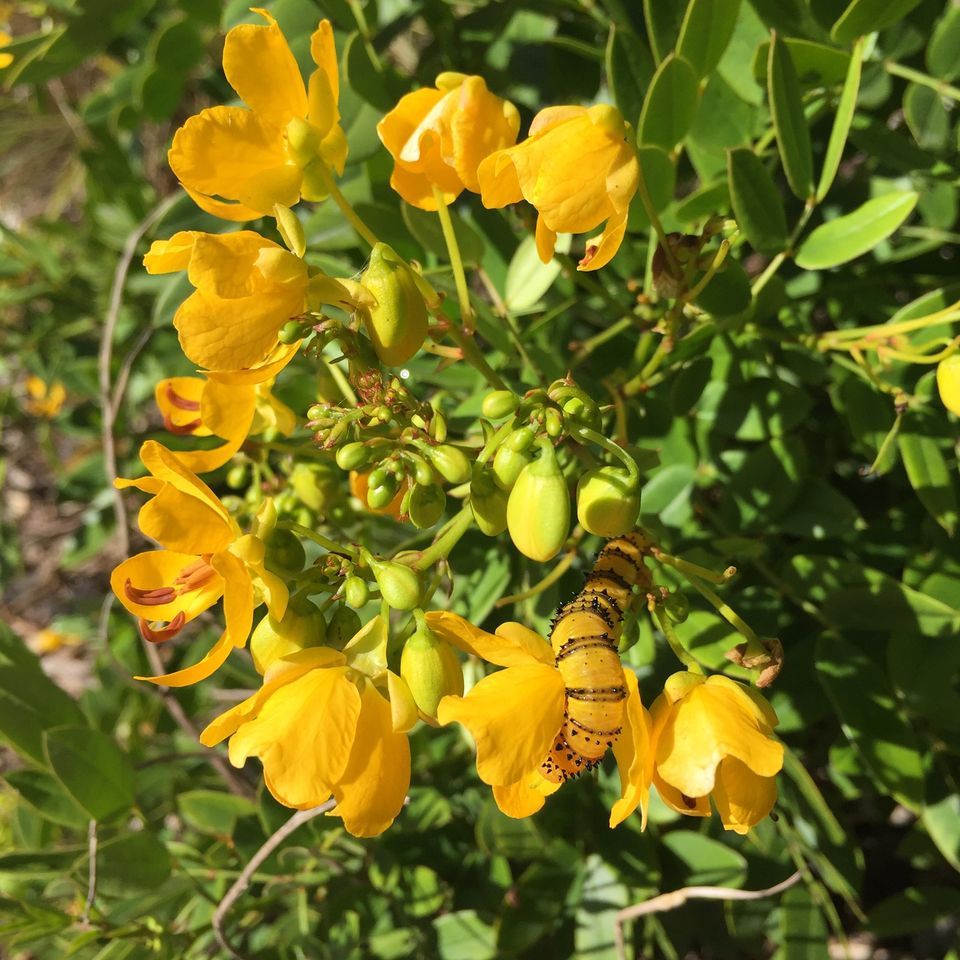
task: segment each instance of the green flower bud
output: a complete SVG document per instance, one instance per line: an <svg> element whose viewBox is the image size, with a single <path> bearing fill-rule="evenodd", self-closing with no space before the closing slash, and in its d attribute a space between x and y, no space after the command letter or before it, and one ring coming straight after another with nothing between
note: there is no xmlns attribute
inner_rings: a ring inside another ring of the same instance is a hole
<svg viewBox="0 0 960 960"><path fill-rule="evenodd" d="M380 466L369 472L367 476L368 487L381 486L391 474L385 466Z"/></svg>
<svg viewBox="0 0 960 960"><path fill-rule="evenodd" d="M636 482L624 468L608 465L588 470L581 476L577 490L577 514L580 524L590 533L607 538L622 536L635 527L640 509L640 489Z"/></svg>
<svg viewBox="0 0 960 960"><path fill-rule="evenodd" d="M509 434L503 445L516 452L525 452L531 448L535 439L535 431L530 427L521 427Z"/></svg>
<svg viewBox="0 0 960 960"><path fill-rule="evenodd" d="M280 343L288 345L294 343L303 337L303 325L298 321L294 320L290 320L282 326L277 336Z"/></svg>
<svg viewBox="0 0 960 960"><path fill-rule="evenodd" d="M449 695L462 695L464 687L462 670L459 660L450 644L443 640L427 627L425 622L418 616L419 628L406 642L401 656L400 675L407 684L419 710L428 718L435 719L438 706L443 697Z"/></svg>
<svg viewBox="0 0 960 960"><path fill-rule="evenodd" d="M507 528L507 511L508 493L496 483L492 468L485 464L475 464L471 481L470 504L477 525L482 532L489 536L497 536Z"/></svg>
<svg viewBox="0 0 960 960"><path fill-rule="evenodd" d="M377 243L372 250L369 264L360 281L376 299L377 304L364 313L364 325L380 361L389 366L400 365L412 358L421 347L427 335L428 319L426 304L410 269L404 260L385 244Z"/></svg>
<svg viewBox="0 0 960 960"><path fill-rule="evenodd" d="M570 500L568 490L551 443L545 439L539 441L540 456L522 469L509 496L507 511L508 528L514 544L521 553L533 560L545 562L557 555L567 538L570 524Z"/></svg>
<svg viewBox="0 0 960 960"><path fill-rule="evenodd" d="M545 410L544 419L544 423L547 434L552 438L557 438L564 432L564 421L563 414L557 409L550 407Z"/></svg>
<svg viewBox="0 0 960 960"><path fill-rule="evenodd" d="M503 490L509 492L513 487L522 470L530 461L530 457L524 452L516 451L506 444L502 444L497 450L493 462L493 476L498 486Z"/></svg>
<svg viewBox="0 0 960 960"><path fill-rule="evenodd" d="M443 516L446 500L445 494L440 486L436 484L422 485L418 483L412 486L407 509L410 520L418 529L424 529L432 526Z"/></svg>
<svg viewBox="0 0 960 960"><path fill-rule="evenodd" d="M326 640L327 645L335 649L340 650L354 637L361 627L361 621L357 613L344 604L339 604L327 627Z"/></svg>
<svg viewBox="0 0 960 960"><path fill-rule="evenodd" d="M441 444L440 446L424 448L424 453L437 471L446 481L454 485L466 482L470 478L471 472L470 462L465 453L459 449L447 444Z"/></svg>
<svg viewBox="0 0 960 960"><path fill-rule="evenodd" d="M229 469L226 478L226 483L229 488L235 490L239 490L245 485L247 476L247 469L245 464L236 464Z"/></svg>
<svg viewBox="0 0 960 960"><path fill-rule="evenodd" d="M281 621L277 621L268 614L258 624L251 635L250 650L256 670L262 675L273 661L306 648L322 645L326 635L326 625L320 610L308 600L302 600L289 606Z"/></svg>
<svg viewBox="0 0 960 960"><path fill-rule="evenodd" d="M411 610L419 604L422 591L419 574L410 567L394 561L381 561L369 556L367 561L373 573L383 599L391 608L399 610Z"/></svg>
<svg viewBox="0 0 960 960"><path fill-rule="evenodd" d="M503 419L515 412L519 404L519 398L511 390L497 390L486 395L482 403L481 411L483 416L490 420L498 420Z"/></svg>
<svg viewBox="0 0 960 960"><path fill-rule="evenodd" d="M640 627L639 622L636 616L628 614L622 622L620 636L618 642L618 652L622 654L635 645L640 640Z"/></svg>
<svg viewBox="0 0 960 960"><path fill-rule="evenodd" d="M686 620L689 614L690 606L689 601L685 594L679 592L675 592L670 594L664 602L663 606L665 612L672 622L677 624L682 623Z"/></svg>
<svg viewBox="0 0 960 960"><path fill-rule="evenodd" d="M293 489L300 501L312 510L323 513L333 499L339 495L342 484L342 476L327 469L325 465L299 463L293 469L290 478Z"/></svg>
<svg viewBox="0 0 960 960"><path fill-rule="evenodd" d="M397 493L399 486L397 478L389 473L385 473L384 479L382 483L375 485L371 482L368 487L366 500L368 507L374 510L382 509L388 505Z"/></svg>
<svg viewBox="0 0 960 960"><path fill-rule="evenodd" d="M281 529L275 529L265 541L265 565L268 570L283 578L293 577L302 571L306 558L303 546L299 539L292 531Z"/></svg>
<svg viewBox="0 0 960 960"><path fill-rule="evenodd" d="M372 448L361 442L357 441L346 444L338 449L335 456L335 460L338 466L344 471L356 470L366 465L372 453Z"/></svg>
<svg viewBox="0 0 960 960"><path fill-rule="evenodd" d="M429 425L429 436L438 443L442 443L446 440L448 431L446 418L439 410L435 410L431 417Z"/></svg>
<svg viewBox="0 0 960 960"><path fill-rule="evenodd" d="M349 577L344 581L343 590L344 599L349 606L356 609L363 607L368 602L369 592L367 583L360 577L354 575Z"/></svg>
<svg viewBox="0 0 960 960"><path fill-rule="evenodd" d="M414 479L417 484L425 486L437 483L439 476L430 464L425 460L417 459L415 463Z"/></svg>

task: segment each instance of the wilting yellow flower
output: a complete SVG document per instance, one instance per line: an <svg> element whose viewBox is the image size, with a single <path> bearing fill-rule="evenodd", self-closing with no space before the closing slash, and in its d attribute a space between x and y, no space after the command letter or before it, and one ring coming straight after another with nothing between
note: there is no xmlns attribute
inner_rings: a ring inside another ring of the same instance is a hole
<svg viewBox="0 0 960 960"><path fill-rule="evenodd" d="M265 597L270 614L281 620L289 597L285 584L263 567L264 542L252 534L244 535L215 494L180 462L175 455L155 441L146 441L139 453L151 476L131 480L117 479L118 488L134 487L152 495L139 512L139 529L165 549L141 553L122 562L111 574L111 586L123 606L138 618L143 639L156 643L171 639L188 623L223 597L225 630L213 647L198 663L166 675L140 678L169 686L186 686L210 676L236 647L243 647L250 632L255 601L254 583Z"/></svg>
<svg viewBox="0 0 960 960"><path fill-rule="evenodd" d="M402 97L396 106L378 124L378 135L395 160L390 185L407 203L425 210L437 210L436 188L442 193L444 204L451 204L464 188L479 193L477 170L481 161L493 152L515 143L519 127L519 115L513 104L491 93L482 77L445 71L436 78L436 88L423 88Z"/></svg>
<svg viewBox="0 0 960 960"><path fill-rule="evenodd" d="M288 437L296 427L296 414L270 392L274 377L294 357L299 344L279 348L280 357L272 363L254 370L210 375L209 379L185 376L166 378L158 382L155 388L155 398L169 432L197 437L217 436L225 441L221 446L208 450L175 452L175 456L190 471L199 474L216 469L228 461L238 450L248 436L257 434L271 427Z"/></svg>
<svg viewBox="0 0 960 960"><path fill-rule="evenodd" d="M24 402L24 408L29 414L46 419L53 419L60 411L66 398L66 390L62 383L56 381L49 385L41 378L37 376L29 376L25 384L27 396Z"/></svg>
<svg viewBox="0 0 960 960"><path fill-rule="evenodd" d="M436 716L442 725L457 721L469 728L477 747L477 769L480 779L492 786L497 806L510 817L525 817L537 812L561 784L545 778L540 771L564 724L565 688L551 646L536 633L517 623L501 623L494 636L482 631L458 615L447 612L431 612L426 615L427 624L437 635L465 652L506 668L482 679L464 697L447 696L441 702ZM616 826L640 806L645 826L653 757L649 749L650 719L640 700L636 676L629 670L622 671L627 694L622 734L612 747L621 778L621 797L611 809L610 827Z"/></svg>
<svg viewBox="0 0 960 960"><path fill-rule="evenodd" d="M328 195L324 184L331 168L342 175L347 153L347 141L338 121L339 76L332 28L328 20L322 20L311 38L311 55L317 66L306 88L296 61L275 19L265 9L251 8L267 20L267 25L243 24L228 31L224 44L223 67L228 82L249 108L216 105L190 118L176 133L168 157L170 166L188 193L203 210L228 220L244 221L273 213L275 204L291 207L301 198L318 201Z"/></svg>
<svg viewBox="0 0 960 960"><path fill-rule="evenodd" d="M938 363L936 377L939 394L942 402L947 409L956 415L960 417L960 355L954 354Z"/></svg>
<svg viewBox="0 0 960 960"><path fill-rule="evenodd" d="M0 51L0 69L7 67L13 62L14 58L12 54ZM5 47L11 43L12 39L11 35L3 31L0 31L0 48Z"/></svg>
<svg viewBox="0 0 960 960"><path fill-rule="evenodd" d="M481 162L478 173L483 205L494 209L525 199L538 210L536 234L537 249L542 262L548 262L553 254L557 233L581 233L593 231L606 221L602 234L587 241L586 251L577 269L594 270L608 263L617 251L625 234L629 205L638 187L639 167L631 129L615 107L603 104L592 107L560 106L542 109L532 122L527 140L493 154Z"/></svg>
<svg viewBox="0 0 960 960"><path fill-rule="evenodd" d="M711 796L725 828L743 834L770 813L777 796L775 776L782 769L784 749L771 730L779 721L774 711L761 695L727 677L716 675L706 677L683 671L668 678L663 692L651 706L655 763L653 781L664 801L678 812L695 816L709 816Z"/></svg>
<svg viewBox="0 0 960 960"><path fill-rule="evenodd" d="M386 830L400 812L410 783L410 750L405 731L416 719L416 707L405 702L411 699L403 681L385 669L386 630L381 619L376 617L360 630L341 652L321 647L307 649L277 660L267 668L261 690L211 722L199 738L209 747L231 736L228 751L230 762L240 768L250 756L258 756L263 765L265 782L272 795L281 803L301 810L317 806L333 797L337 803L330 815L342 817L346 830L357 836L374 836ZM390 697L384 697L375 680L385 681Z"/></svg>

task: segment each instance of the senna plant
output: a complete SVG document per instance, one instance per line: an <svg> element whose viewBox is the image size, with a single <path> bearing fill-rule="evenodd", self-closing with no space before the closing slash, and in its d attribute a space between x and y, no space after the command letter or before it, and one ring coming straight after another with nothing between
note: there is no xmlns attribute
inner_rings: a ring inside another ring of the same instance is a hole
<svg viewBox="0 0 960 960"><path fill-rule="evenodd" d="M10 782L57 829L87 828L87 847L61 858L87 885L69 906L11 923L14 940L110 957L110 940L161 955L201 956L214 939L229 954L515 956L562 939L566 953L614 955L615 911L667 888L744 885L776 898L775 930L744 909L704 938L655 917L633 930L637 949L714 956L826 951L867 919L860 897L865 861L834 809L865 792L914 825L911 887L870 919L880 936L912 933L906 905L920 902L931 925L957 905L949 890L958 865L954 690L948 671L960 604L953 415L960 415L959 299L942 267L955 239L953 103L958 20L951 5L855 0L844 6L701 0L678 5L500 5L277 3L268 9L172 12L137 82L145 105L195 39L195 68L212 72L200 98L170 98L167 163L180 191L135 233L162 344L140 382L140 425L120 441L139 453L115 473L118 517L135 505L141 541L111 569L110 590L129 616L108 620L113 671L170 701L183 733L170 757L188 754L230 787L143 801L129 756L141 734L92 722L10 643L4 655L27 682L30 721L0 724L27 764ZM506 892L497 919L402 846L474 819L478 840L437 855ZM265 858L297 827L318 815L311 851L291 853L303 875L266 881L252 920L229 912ZM119 861L162 865L137 882L160 898L141 921L112 910L113 843ZM24 382L23 413L54 422L70 399L62 382L36 375ZM59 48L48 42L10 41L11 83L40 78ZM342 872L367 880L404 918L397 931L373 899L359 911L336 902ZM554 85L526 74L557 50L590 71L562 69ZM583 893L570 930L551 879ZM398 902L421 881L430 905L419 915ZM181 825L211 837L199 867ZM271 901L274 882L299 898L292 914ZM595 911L582 905L610 880L617 893ZM896 537L910 536L917 556L892 560ZM234 829L257 812L256 844ZM222 31L219 72L206 49Z"/></svg>

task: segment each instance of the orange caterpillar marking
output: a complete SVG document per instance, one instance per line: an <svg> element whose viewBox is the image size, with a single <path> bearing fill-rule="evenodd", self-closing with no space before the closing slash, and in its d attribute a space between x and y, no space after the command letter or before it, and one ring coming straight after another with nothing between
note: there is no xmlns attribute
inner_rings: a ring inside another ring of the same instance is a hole
<svg viewBox="0 0 960 960"><path fill-rule="evenodd" d="M643 560L647 544L641 533L633 533L608 541L599 554L582 591L560 608L550 635L556 664L564 680L566 691L564 723L540 769L541 774L551 782L565 781L597 766L607 750L613 746L621 733L626 692L618 650L618 642L624 613L629 607L633 586L650 589L651 579Z"/></svg>

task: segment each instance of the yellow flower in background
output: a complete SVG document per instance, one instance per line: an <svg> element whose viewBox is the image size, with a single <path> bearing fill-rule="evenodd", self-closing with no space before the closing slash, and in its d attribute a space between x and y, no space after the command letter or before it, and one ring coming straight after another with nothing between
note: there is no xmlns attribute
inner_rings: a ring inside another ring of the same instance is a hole
<svg viewBox="0 0 960 960"><path fill-rule="evenodd" d="M0 69L7 67L13 62L14 58L12 54L2 51L2 48L7 46L13 41L11 35L3 31L0 31Z"/></svg>
<svg viewBox="0 0 960 960"><path fill-rule="evenodd" d="M540 771L564 723L565 687L551 646L536 633L517 623L502 623L492 636L455 614L441 611L426 614L427 624L437 635L463 651L505 668L484 678L464 696L446 696L440 703L437 716L442 725L457 721L468 728L476 744L479 779L491 786L497 806L509 817L525 817L537 812L561 784L545 778ZM613 747L621 780L621 796L611 810L610 827L616 826L640 806L645 826L653 759L649 749L650 719L641 703L635 673L623 670L627 697L622 734Z"/></svg>
<svg viewBox="0 0 960 960"><path fill-rule="evenodd" d="M36 633L32 640L31 647L38 656L45 656L56 652L64 648L75 648L81 646L84 642L84 638L79 634L60 629L50 626Z"/></svg>
<svg viewBox="0 0 960 960"><path fill-rule="evenodd" d="M243 221L273 214L275 204L291 207L300 199L321 200L328 194L322 186L330 168L342 175L347 153L347 141L338 121L339 76L332 28L328 20L322 20L311 38L311 55L316 67L306 88L296 61L276 21L265 9L253 8L268 24L242 24L228 31L224 44L223 67L227 80L248 108L221 105L206 109L191 118L177 131L168 155L169 164L186 191L203 210L227 220ZM305 167L316 164L312 174L305 177Z"/></svg>
<svg viewBox="0 0 960 960"><path fill-rule="evenodd" d="M406 690L402 681L394 675L388 679L389 698L384 696L373 678L385 678L386 629L380 618L373 618L341 652L321 647L307 649L276 661L268 667L260 691L212 721L199 738L208 747L230 737L228 756L233 765L241 768L250 755L261 759L266 785L277 801L298 810L316 807L333 797L337 803L329 815L342 817L346 829L355 836L376 836L388 828L401 810L410 782L410 749L404 732L416 719L415 705L407 723L398 723L399 714L409 714L409 709L394 702L396 690Z"/></svg>
<svg viewBox="0 0 960 960"><path fill-rule="evenodd" d="M593 107L559 106L541 110L532 122L527 140L493 154L481 162L478 173L483 204L489 208L499 208L524 199L538 210L536 234L537 249L542 262L548 262L553 255L557 233L583 233L593 231L606 221L601 234L587 241L586 251L577 269L594 270L604 266L616 254L625 234L629 206L640 182L638 161L629 126L615 107L601 104Z"/></svg>
<svg viewBox="0 0 960 960"><path fill-rule="evenodd" d="M784 748L771 731L779 720L762 696L727 677L716 675L706 677L682 671L668 678L663 692L651 707L655 764L653 781L665 803L682 814L709 817L711 797L725 829L744 834L770 813L777 798L775 777L783 765Z"/></svg>
<svg viewBox="0 0 960 960"><path fill-rule="evenodd" d="M55 381L49 385L41 378L37 376L29 376L26 381L25 386L27 395L24 401L24 410L33 416L49 419L55 418L61 410L66 398L66 390L62 383Z"/></svg>
<svg viewBox="0 0 960 960"><path fill-rule="evenodd" d="M218 641L198 663L166 675L138 678L169 686L186 686L212 675L234 648L243 647L250 632L255 601L254 583L265 597L271 616L282 620L288 597L286 585L263 567L264 544L256 535L244 535L215 494L170 452L156 441L146 441L139 453L151 476L131 480L117 479L116 487L136 487L152 496L139 512L139 526L144 535L158 542L163 549L141 553L122 562L111 574L111 588L125 608L140 619L140 632L146 641L160 643L177 635L184 626L223 597L225 629Z"/></svg>
<svg viewBox="0 0 960 960"><path fill-rule="evenodd" d="M938 363L936 377L939 395L944 406L955 415L960 416L960 355L954 354Z"/></svg>
<svg viewBox="0 0 960 960"><path fill-rule="evenodd" d="M480 189L476 171L482 160L492 153L515 143L519 127L519 115L513 104L491 93L482 77L448 72L437 76L436 88L424 88L404 96L378 124L378 135L395 160L390 185L407 203L425 210L437 210L434 187L443 194L444 203L450 205L465 188L478 194Z"/></svg>
<svg viewBox="0 0 960 960"><path fill-rule="evenodd" d="M296 429L296 414L270 392L275 376L294 357L299 344L280 348L281 357L272 364L253 370L225 374L227 380L183 376L162 379L155 387L155 398L168 432L196 437L218 436L225 441L221 446L207 450L173 452L186 469L198 474L214 470L226 463L240 448L246 438L272 427L287 437Z"/></svg>

